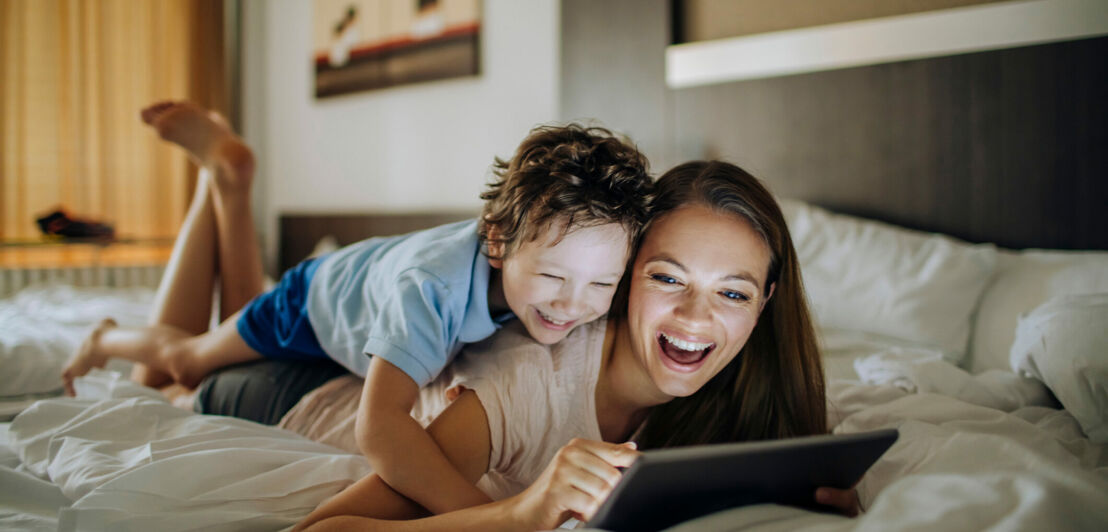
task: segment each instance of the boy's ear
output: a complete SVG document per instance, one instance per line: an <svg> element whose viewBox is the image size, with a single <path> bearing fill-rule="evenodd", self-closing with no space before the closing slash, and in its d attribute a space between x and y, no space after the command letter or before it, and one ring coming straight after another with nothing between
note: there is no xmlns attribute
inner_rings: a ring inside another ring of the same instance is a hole
<svg viewBox="0 0 1108 532"><path fill-rule="evenodd" d="M505 248L505 244L501 239L501 234L496 225L490 224L487 227L487 234L486 245L489 258L489 263L491 267L498 269L502 268Z"/></svg>

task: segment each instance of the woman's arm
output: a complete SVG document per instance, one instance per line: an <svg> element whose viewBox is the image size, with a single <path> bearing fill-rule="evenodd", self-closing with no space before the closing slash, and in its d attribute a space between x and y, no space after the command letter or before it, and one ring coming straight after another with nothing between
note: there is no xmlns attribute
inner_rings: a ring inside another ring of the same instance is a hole
<svg viewBox="0 0 1108 532"><path fill-rule="evenodd" d="M480 531L553 529L572 516L586 521L593 516L601 503L610 493L620 478L618 467L627 467L639 456L632 446L576 439L563 447L535 483L522 493L508 499L449 513L411 521L388 521L380 515L371 516L330 514L327 518L314 523L308 530L313 531L337 530L430 531ZM384 482L372 483L372 476L347 489L357 488L369 496Z"/></svg>
<svg viewBox="0 0 1108 532"><path fill-rule="evenodd" d="M489 425L485 412L475 392L466 389L427 427L427 431L449 461L471 485L475 484L487 470L491 449ZM389 520L413 519L427 515L427 511L414 502L395 491L376 474L370 474L323 503L297 526L298 530L329 517L338 516L353 516Z"/></svg>

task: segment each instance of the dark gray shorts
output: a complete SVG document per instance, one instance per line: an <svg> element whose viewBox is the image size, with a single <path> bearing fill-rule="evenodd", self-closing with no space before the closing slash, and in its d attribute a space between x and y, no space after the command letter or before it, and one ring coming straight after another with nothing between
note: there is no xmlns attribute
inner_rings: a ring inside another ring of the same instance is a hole
<svg viewBox="0 0 1108 532"><path fill-rule="evenodd" d="M228 367L205 378L198 388L193 407L194 411L200 413L238 417L273 426L306 394L330 380L348 373L347 369L328 359L316 361L265 360Z"/></svg>

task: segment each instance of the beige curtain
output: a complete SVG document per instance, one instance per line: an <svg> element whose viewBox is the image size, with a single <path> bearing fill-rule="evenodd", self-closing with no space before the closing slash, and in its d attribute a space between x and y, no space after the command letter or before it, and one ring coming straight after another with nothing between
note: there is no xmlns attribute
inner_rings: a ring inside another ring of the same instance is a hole
<svg viewBox="0 0 1108 532"><path fill-rule="evenodd" d="M168 147L138 119L140 107L161 99L191 99L225 112L228 105L224 80L222 0L0 0L0 127L0 239L8 241L39 238L35 218L60 206L75 216L111 221L120 237L148 238L173 237L183 216L195 175L182 151Z"/></svg>

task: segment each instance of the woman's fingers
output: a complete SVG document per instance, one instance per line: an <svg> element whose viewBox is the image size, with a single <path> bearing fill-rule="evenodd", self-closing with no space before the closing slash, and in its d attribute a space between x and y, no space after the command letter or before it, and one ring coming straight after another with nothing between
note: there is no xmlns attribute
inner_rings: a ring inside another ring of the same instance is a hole
<svg viewBox="0 0 1108 532"><path fill-rule="evenodd" d="M539 528L554 528L571 515L585 522L592 517L621 478L620 468L630 466L640 454L633 444L613 444L581 439L575 439L560 449L538 480L530 487L513 500L513 512L524 527Z"/></svg>
<svg viewBox="0 0 1108 532"><path fill-rule="evenodd" d="M592 517L620 480L622 474L618 468L630 466L639 455L633 445L619 445L580 439L572 441L560 450L556 460L557 464L555 485L560 485L569 489L565 494L564 502L568 508L586 520Z"/></svg>
<svg viewBox="0 0 1108 532"><path fill-rule="evenodd" d="M825 487L821 487L816 490L815 497L817 503L835 508L841 513L849 517L856 517L860 512L860 505L856 489L840 489Z"/></svg>
<svg viewBox="0 0 1108 532"><path fill-rule="evenodd" d="M619 481L622 475L618 468L630 466L639 454L633 447L586 440L574 440L559 452L560 471L571 484L594 497L605 497Z"/></svg>

